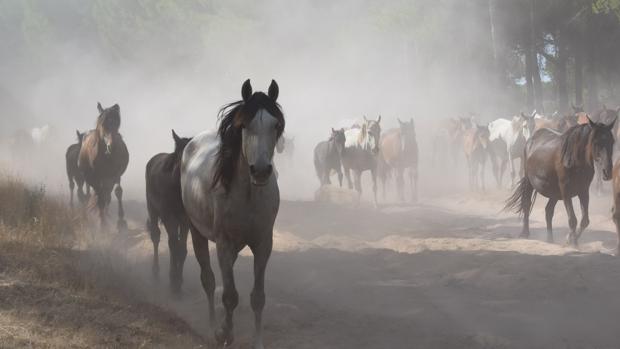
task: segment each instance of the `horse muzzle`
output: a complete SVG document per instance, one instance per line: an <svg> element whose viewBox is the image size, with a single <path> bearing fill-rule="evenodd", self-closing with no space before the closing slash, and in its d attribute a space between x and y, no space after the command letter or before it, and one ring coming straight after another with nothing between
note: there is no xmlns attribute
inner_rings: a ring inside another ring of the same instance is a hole
<svg viewBox="0 0 620 349"><path fill-rule="evenodd" d="M270 164L266 164L264 165L250 165L250 175L252 180L252 184L259 186L263 186L267 184L273 172L273 166Z"/></svg>

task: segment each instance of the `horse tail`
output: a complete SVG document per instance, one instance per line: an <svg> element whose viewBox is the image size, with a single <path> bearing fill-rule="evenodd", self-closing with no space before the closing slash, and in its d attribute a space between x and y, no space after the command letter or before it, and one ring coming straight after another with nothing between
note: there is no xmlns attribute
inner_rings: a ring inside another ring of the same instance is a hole
<svg viewBox="0 0 620 349"><path fill-rule="evenodd" d="M515 189L513 193L507 200L503 210L506 211L512 211L516 213L520 216L530 213L536 197L537 192L534 189L527 177L528 176L524 176L519 182Z"/></svg>

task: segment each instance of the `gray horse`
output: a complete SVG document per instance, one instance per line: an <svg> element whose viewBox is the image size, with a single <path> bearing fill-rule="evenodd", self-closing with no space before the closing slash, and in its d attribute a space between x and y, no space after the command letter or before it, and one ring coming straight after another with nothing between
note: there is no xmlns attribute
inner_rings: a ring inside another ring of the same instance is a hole
<svg viewBox="0 0 620 349"><path fill-rule="evenodd" d="M344 129L336 130L332 129L329 140L318 143L314 150L314 164L317 176L322 186L327 184L331 184L330 176L333 170L337 173L340 187L342 187L342 181L343 177L341 161L342 152L344 148L346 138Z"/></svg>
<svg viewBox="0 0 620 349"><path fill-rule="evenodd" d="M350 177L350 170L354 170L355 180L355 188L360 194L362 193L361 182L361 175L363 171L370 170L373 182L374 204L378 207L377 196L377 162L381 130L380 124L381 116L376 120L368 120L365 116L363 124L359 127L355 126L345 131L346 140L342 158L342 162L349 189L353 189L353 184Z"/></svg>
<svg viewBox="0 0 620 349"><path fill-rule="evenodd" d="M263 349L262 328L262 312L265 302L264 282L266 266L272 250L273 227L279 208L280 199L278 186L273 166L274 147L284 131L285 123L282 111L276 101L280 90L273 79L267 94L260 92L253 93L249 78L242 86L242 100L224 106L220 111L218 133L204 132L196 136L185 148L181 166L181 182L182 200L191 224L190 228L196 257L201 268L201 280L209 302L209 315L212 328L215 320L213 300L215 285L213 272L210 265L209 240L215 242L223 284L222 300L226 311L225 319L220 329L214 334L219 345L228 345L233 342L233 312L238 303L238 294L235 286L233 267L239 253L245 246L249 246L254 256L254 285L251 295L251 305L255 315L254 349Z"/></svg>

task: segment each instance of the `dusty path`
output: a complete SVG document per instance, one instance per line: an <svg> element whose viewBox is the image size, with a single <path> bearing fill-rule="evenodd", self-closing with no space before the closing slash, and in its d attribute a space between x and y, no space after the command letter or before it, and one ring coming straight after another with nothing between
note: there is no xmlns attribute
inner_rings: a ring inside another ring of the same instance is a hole
<svg viewBox="0 0 620 349"><path fill-rule="evenodd" d="M585 233L581 251L540 241L544 236L542 209L545 203L539 200L533 219L533 240L519 240L511 238L519 231L519 223L512 215L498 212L506 193L491 193L481 197L452 198L445 197L427 201L425 205L384 207L379 211L365 208L350 209L305 202L283 202L277 223L276 246L267 274L266 343L269 348L525 348L619 348L620 334L617 319L620 313L620 260L606 253L615 245L615 235L608 217L609 204L605 198L593 200L592 229ZM135 245L128 250L135 263L131 272L136 283L144 285L144 298L177 313L199 333L207 333L206 301L199 282L197 265L191 254L186 265L183 300L173 300L167 295L166 258L162 259L162 277L158 285L150 279L150 245L144 232L136 232ZM242 256L235 267L241 299L236 315L236 348L248 348L252 329L249 296L252 281L250 257ZM565 216L558 204L556 241L563 241L566 230ZM131 209L137 219L140 214L140 205ZM218 288L218 312L222 311Z"/></svg>

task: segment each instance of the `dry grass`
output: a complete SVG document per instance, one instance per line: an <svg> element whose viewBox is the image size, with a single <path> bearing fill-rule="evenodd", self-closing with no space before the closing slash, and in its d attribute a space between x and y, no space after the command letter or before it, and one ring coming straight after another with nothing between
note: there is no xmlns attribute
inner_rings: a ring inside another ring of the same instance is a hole
<svg viewBox="0 0 620 349"><path fill-rule="evenodd" d="M86 227L84 215L72 210L59 200L46 194L45 187L41 185L37 186L29 186L16 177L5 175L0 178L0 234L3 240L21 241L40 247L72 247L83 240L78 232L86 232Z"/></svg>
<svg viewBox="0 0 620 349"><path fill-rule="evenodd" d="M195 348L203 346L203 342L185 323L174 316L158 308L143 302L137 285L125 271L129 264L124 255L109 248L91 246L87 249L81 248L89 235L83 212L73 211L60 200L47 195L43 187L30 187L13 177L0 178L0 348Z"/></svg>

